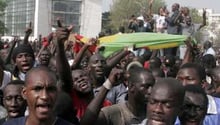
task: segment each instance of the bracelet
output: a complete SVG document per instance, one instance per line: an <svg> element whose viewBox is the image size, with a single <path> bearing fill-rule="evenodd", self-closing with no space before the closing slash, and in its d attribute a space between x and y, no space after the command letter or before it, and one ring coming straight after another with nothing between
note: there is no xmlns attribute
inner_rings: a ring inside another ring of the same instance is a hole
<svg viewBox="0 0 220 125"><path fill-rule="evenodd" d="M112 88L112 84L108 78L103 84L104 87L108 90L110 90Z"/></svg>

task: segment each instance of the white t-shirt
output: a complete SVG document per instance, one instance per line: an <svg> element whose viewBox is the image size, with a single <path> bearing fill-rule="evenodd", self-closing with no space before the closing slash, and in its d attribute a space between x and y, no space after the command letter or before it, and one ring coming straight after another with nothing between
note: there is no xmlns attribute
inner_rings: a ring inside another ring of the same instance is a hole
<svg viewBox="0 0 220 125"><path fill-rule="evenodd" d="M3 78L2 85L0 87L1 91L6 85L6 84L10 82L12 78L12 74L9 72L4 70L3 73Z"/></svg>
<svg viewBox="0 0 220 125"><path fill-rule="evenodd" d="M214 56L215 58L216 54L213 48L212 47L208 49L204 52L203 56L208 55L206 54L210 54Z"/></svg>
<svg viewBox="0 0 220 125"><path fill-rule="evenodd" d="M164 32L166 27L167 27L167 22L165 20L165 16L161 16L161 15L154 14L153 17L154 21L155 19L156 25L156 32L160 32L163 33Z"/></svg>

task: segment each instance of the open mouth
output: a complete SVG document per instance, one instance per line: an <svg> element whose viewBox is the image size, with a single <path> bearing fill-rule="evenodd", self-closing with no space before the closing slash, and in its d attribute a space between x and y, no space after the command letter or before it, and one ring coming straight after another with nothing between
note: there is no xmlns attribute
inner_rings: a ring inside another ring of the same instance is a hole
<svg viewBox="0 0 220 125"><path fill-rule="evenodd" d="M30 65L28 64L22 64L22 68L25 69L29 69L30 67Z"/></svg>
<svg viewBox="0 0 220 125"><path fill-rule="evenodd" d="M96 73L100 75L100 74L104 74L104 69L96 69Z"/></svg>
<svg viewBox="0 0 220 125"><path fill-rule="evenodd" d="M198 120L194 118L191 118L186 120L189 122L197 122Z"/></svg>
<svg viewBox="0 0 220 125"><path fill-rule="evenodd" d="M164 124L164 119L163 119L159 116L152 116L151 119L151 121L159 124L160 122L160 124Z"/></svg>
<svg viewBox="0 0 220 125"><path fill-rule="evenodd" d="M48 62L48 60L46 59L44 60L41 61L43 62Z"/></svg>
<svg viewBox="0 0 220 125"><path fill-rule="evenodd" d="M17 117L15 116L19 115L19 111L17 110L10 110L9 112L10 116L12 116Z"/></svg>
<svg viewBox="0 0 220 125"><path fill-rule="evenodd" d="M85 89L89 88L88 87L88 83L85 82L81 84L80 85L79 87L84 90Z"/></svg>
<svg viewBox="0 0 220 125"><path fill-rule="evenodd" d="M42 112L49 112L51 109L51 105L46 103L44 104L39 104L36 106L39 111Z"/></svg>

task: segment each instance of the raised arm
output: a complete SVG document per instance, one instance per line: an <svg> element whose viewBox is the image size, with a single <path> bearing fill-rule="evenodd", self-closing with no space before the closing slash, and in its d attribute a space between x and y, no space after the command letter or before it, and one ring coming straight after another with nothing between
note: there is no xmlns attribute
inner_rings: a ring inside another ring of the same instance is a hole
<svg viewBox="0 0 220 125"><path fill-rule="evenodd" d="M40 55L44 49L48 47L53 38L53 33L50 33L47 38L47 41L43 43L42 41L42 45L40 51L38 53L36 58L39 58Z"/></svg>
<svg viewBox="0 0 220 125"><path fill-rule="evenodd" d="M152 16L152 8L154 0L150 0L149 2L149 6L148 15L151 16Z"/></svg>
<svg viewBox="0 0 220 125"><path fill-rule="evenodd" d="M71 72L69 64L65 55L64 46L64 42L68 39L71 29L72 31L72 26L68 28L64 28L61 23L59 19L57 22L59 27L56 32L56 40L55 38L57 54L56 57L57 65L57 70L61 80L62 80L63 83L62 88L65 92L70 93L72 89L72 79Z"/></svg>
<svg viewBox="0 0 220 125"><path fill-rule="evenodd" d="M106 120L104 116L100 111L102 107L102 105L105 99L108 92L112 87L112 86L116 85L117 82L116 82L122 75L123 71L119 69L113 69L110 74L108 78L103 84L99 92L95 97L90 103L88 106L84 115L80 121L80 125L107 125Z"/></svg>
<svg viewBox="0 0 220 125"><path fill-rule="evenodd" d="M202 19L203 17L203 22L200 26L199 29L200 29L205 26L206 26L206 9L203 8L203 15Z"/></svg>
<svg viewBox="0 0 220 125"><path fill-rule="evenodd" d="M111 69L117 65L115 64L118 64L121 59L128 54L129 54L129 52L127 48L126 48L122 50L118 53L109 59L107 61L107 65L109 69Z"/></svg>
<svg viewBox="0 0 220 125"><path fill-rule="evenodd" d="M26 29L24 38L23 43L24 44L28 44L28 39L30 35L32 32L32 27L31 29L32 23L30 21L29 25L30 26Z"/></svg>
<svg viewBox="0 0 220 125"><path fill-rule="evenodd" d="M96 39L92 38L87 42L89 43L84 44L82 48L80 50L78 54L77 54L71 67L72 70L79 68L79 66L84 54L85 54L89 55L86 53L88 50L88 49L90 46L91 45L94 43L96 42L94 41L98 41ZM89 51L88 53L90 53Z"/></svg>
<svg viewBox="0 0 220 125"><path fill-rule="evenodd" d="M11 58L13 50L14 49L16 44L18 41L17 37L15 37L13 41L13 43L10 49L5 61L4 62L5 66L6 65L11 63Z"/></svg>
<svg viewBox="0 0 220 125"><path fill-rule="evenodd" d="M181 65L183 65L187 63L192 62L193 57L192 50L193 52L193 47L191 43L191 39L189 37L185 42L185 43L187 47L187 49L185 53L184 58Z"/></svg>

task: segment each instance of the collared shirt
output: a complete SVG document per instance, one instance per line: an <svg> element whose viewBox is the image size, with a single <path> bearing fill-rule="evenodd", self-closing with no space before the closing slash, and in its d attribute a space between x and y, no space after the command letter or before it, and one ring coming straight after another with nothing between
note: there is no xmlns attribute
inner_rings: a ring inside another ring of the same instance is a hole
<svg viewBox="0 0 220 125"><path fill-rule="evenodd" d="M125 99L125 98L127 94L127 90L125 85L122 83L118 85L113 87L107 94L106 96L106 100L110 101L112 104L116 104L127 101ZM99 88L94 88L93 91L95 95L96 97L96 95L99 91L101 87L97 87Z"/></svg>
<svg viewBox="0 0 220 125"><path fill-rule="evenodd" d="M147 123L147 118L145 119L139 124L131 124L134 125L146 125Z"/></svg>
<svg viewBox="0 0 220 125"><path fill-rule="evenodd" d="M205 51L203 55L204 56L208 54L210 54L214 56L215 58L216 54L213 48L211 47Z"/></svg>
<svg viewBox="0 0 220 125"><path fill-rule="evenodd" d="M4 107L0 105L0 119L7 117L7 111Z"/></svg>
<svg viewBox="0 0 220 125"><path fill-rule="evenodd" d="M23 73L21 72L20 71L18 76L20 80L25 81L25 76L27 76Z"/></svg>
<svg viewBox="0 0 220 125"><path fill-rule="evenodd" d="M3 80L1 86L0 87L1 91L7 84L8 83L10 82L12 78L12 74L8 71L5 71L4 69L3 74Z"/></svg>
<svg viewBox="0 0 220 125"><path fill-rule="evenodd" d="M207 115L206 114L205 118L203 122L203 125L219 125L220 123L220 98L213 97L209 95L207 95L209 104L208 106ZM179 121L174 124L176 125L180 125L180 122Z"/></svg>
<svg viewBox="0 0 220 125"><path fill-rule="evenodd" d="M108 125L132 125L139 124L146 118L146 114L142 115L144 116L139 117L134 115L127 106L127 102L123 103L116 104L108 107L106 107L101 109L101 111L104 115L107 123L105 124Z"/></svg>

